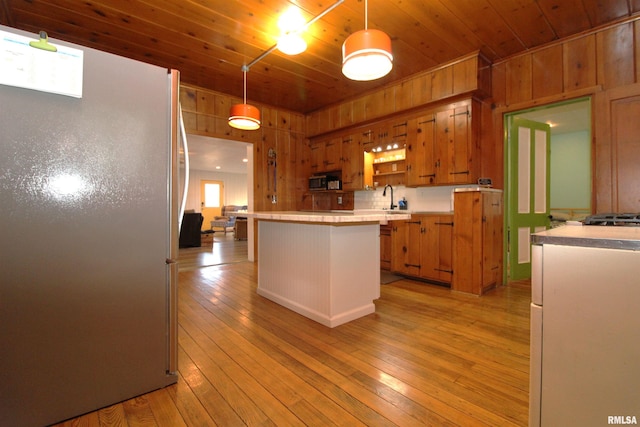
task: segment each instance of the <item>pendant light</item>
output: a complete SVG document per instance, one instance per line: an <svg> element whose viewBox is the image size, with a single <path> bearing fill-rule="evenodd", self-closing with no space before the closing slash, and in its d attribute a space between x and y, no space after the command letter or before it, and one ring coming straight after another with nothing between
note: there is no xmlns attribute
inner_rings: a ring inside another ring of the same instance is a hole
<svg viewBox="0 0 640 427"><path fill-rule="evenodd" d="M277 49L283 53L291 56L299 54L305 51L307 47L307 43L302 36L307 24L299 9L295 6L290 6L280 17L278 21L278 27L281 31L281 35L277 43Z"/></svg>
<svg viewBox="0 0 640 427"><path fill-rule="evenodd" d="M365 29L351 34L344 42L342 48L343 62L342 71L345 76L350 79L360 81L366 81L378 79L388 74L391 70L393 66L393 57L391 49L391 41L388 35L382 31L374 29L368 29L368 9L367 0L365 0Z"/></svg>
<svg viewBox="0 0 640 427"><path fill-rule="evenodd" d="M232 127L243 130L256 130L260 128L260 113L259 109L252 105L246 103L246 75L248 71L248 67L245 64L242 69L244 79L244 93L243 104L239 104L233 105L230 109L230 115L228 121L229 125Z"/></svg>

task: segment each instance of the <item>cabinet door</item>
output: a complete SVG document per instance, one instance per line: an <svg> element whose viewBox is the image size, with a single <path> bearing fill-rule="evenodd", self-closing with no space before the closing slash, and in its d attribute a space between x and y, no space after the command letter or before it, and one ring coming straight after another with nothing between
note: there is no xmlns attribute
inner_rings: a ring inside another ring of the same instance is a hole
<svg viewBox="0 0 640 427"><path fill-rule="evenodd" d="M397 220L392 222L392 256L391 265L392 271L412 276L419 277L420 267L420 230L421 224L419 219L414 219L412 215L412 220L404 221Z"/></svg>
<svg viewBox="0 0 640 427"><path fill-rule="evenodd" d="M380 265L381 269L386 270L390 270L391 266L392 249L391 242L391 232L392 226L389 224L385 225L380 225Z"/></svg>
<svg viewBox="0 0 640 427"><path fill-rule="evenodd" d="M452 136L453 144L449 147L453 150L449 155L450 162L448 169L449 178L448 182L453 183L464 183L474 181L471 176L470 166L472 161L471 156L471 114L469 105L452 109L452 114L454 135Z"/></svg>
<svg viewBox="0 0 640 427"><path fill-rule="evenodd" d="M336 137L329 140L325 141L324 154L324 171L338 171L341 167L342 140L340 137Z"/></svg>
<svg viewBox="0 0 640 427"><path fill-rule="evenodd" d="M327 140L312 141L310 145L310 168L312 173L335 171L339 170L341 166L342 138L337 137Z"/></svg>
<svg viewBox="0 0 640 427"><path fill-rule="evenodd" d="M342 138L342 150L341 163L343 187L344 190L360 190L364 188L364 151L359 138L355 135L348 135Z"/></svg>
<svg viewBox="0 0 640 427"><path fill-rule="evenodd" d="M495 193L491 191L472 191L466 192L454 193L454 204L455 208L454 217L455 228L454 243L454 272L452 290L480 295L491 288L502 284L503 217L502 200L502 192Z"/></svg>
<svg viewBox="0 0 640 427"><path fill-rule="evenodd" d="M359 139L364 151L368 152L372 152L375 147L375 141L374 131L370 129L367 129L358 134Z"/></svg>
<svg viewBox="0 0 640 427"><path fill-rule="evenodd" d="M482 288L484 289L502 283L502 265L503 227L503 220L502 193L486 193L483 197L483 216L482 221L483 237L482 241L483 271Z"/></svg>
<svg viewBox="0 0 640 427"><path fill-rule="evenodd" d="M445 283L451 283L452 277L452 245L453 219L451 215L447 216L429 215L421 218L421 262L420 277Z"/></svg>
<svg viewBox="0 0 640 427"><path fill-rule="evenodd" d="M436 133L437 167L436 184L456 184L473 183L478 178L472 175L470 168L472 159L472 147L471 114L469 104L441 111L436 113Z"/></svg>
<svg viewBox="0 0 640 427"><path fill-rule="evenodd" d="M640 162L640 144L637 137L640 132L640 123L638 119L640 112L640 96L632 96L628 93L623 97L606 101L611 112L611 119L610 137L608 134L605 142L599 142L598 162L604 166L607 160L611 161L610 155L614 158L609 178L609 166L602 167L602 178L596 179L596 186L601 187L606 187L606 183L611 183L612 188L607 190L603 193L598 192L598 206L600 206L600 201L607 202L602 204L605 209L610 200L611 209L615 212L637 212L640 208L640 170L638 166ZM597 169L601 168L598 164Z"/></svg>
<svg viewBox="0 0 640 427"><path fill-rule="evenodd" d="M411 120L408 125L408 138L406 142L407 186L415 186L433 184L436 178L435 141L435 118L434 114L429 114Z"/></svg>
<svg viewBox="0 0 640 427"><path fill-rule="evenodd" d="M404 147L406 143L408 135L408 120L404 120L399 122L395 122L391 124L391 143L393 149L400 149Z"/></svg>
<svg viewBox="0 0 640 427"><path fill-rule="evenodd" d="M310 143L310 167L312 174L316 174L325 170L324 167L324 155L325 141L314 141Z"/></svg>
<svg viewBox="0 0 640 427"><path fill-rule="evenodd" d="M374 135L376 147L380 147L382 150L386 149L387 145L391 142L392 138L391 124L386 122L379 125L374 131Z"/></svg>
<svg viewBox="0 0 640 427"><path fill-rule="evenodd" d="M453 268L453 215L439 216L435 226L435 231L438 235L438 252L439 260L437 269L439 280L450 284L452 280Z"/></svg>

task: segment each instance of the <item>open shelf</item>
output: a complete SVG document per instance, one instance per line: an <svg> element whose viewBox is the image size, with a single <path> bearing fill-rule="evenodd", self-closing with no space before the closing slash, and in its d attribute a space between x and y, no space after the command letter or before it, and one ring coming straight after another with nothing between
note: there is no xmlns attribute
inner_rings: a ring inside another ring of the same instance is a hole
<svg viewBox="0 0 640 427"><path fill-rule="evenodd" d="M374 176L374 177L394 175L404 174L407 171L403 170L399 170L401 171L382 172L376 173Z"/></svg>

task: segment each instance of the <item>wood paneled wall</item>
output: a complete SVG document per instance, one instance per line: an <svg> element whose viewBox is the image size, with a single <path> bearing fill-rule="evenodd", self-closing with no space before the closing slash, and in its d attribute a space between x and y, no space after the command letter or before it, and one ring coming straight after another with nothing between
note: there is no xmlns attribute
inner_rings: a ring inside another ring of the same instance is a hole
<svg viewBox="0 0 640 427"><path fill-rule="evenodd" d="M361 96L307 115L261 106L263 125L259 131L238 131L227 126L229 106L242 101L236 98L186 85L182 85L181 98L187 130L191 133L254 143L254 161L255 187L254 210L279 210L296 209L296 204L305 188L308 168L308 138L337 130L376 121L466 94L486 96L481 108L482 175L492 177L496 188L504 188L504 142L503 117L506 113L589 95L593 95L594 175L594 206L598 212L615 210L620 206L616 194L624 190L617 187L620 172L616 160L620 148L616 142L616 129L612 128L612 104L640 93L640 18L636 17L598 30L561 40L492 65L478 52ZM269 153L275 149L277 166L274 173ZM631 182L636 175L623 171L624 182ZM635 206L626 201L624 206L640 212L640 199ZM626 129L628 135L634 130Z"/></svg>
<svg viewBox="0 0 640 427"><path fill-rule="evenodd" d="M254 210L296 210L296 203L306 186L306 175L299 172L299 168L304 167L304 160L298 154L308 142L305 138L305 124L304 115L260 105L256 105L261 111L261 129L254 131L242 131L230 127L227 122L230 106L243 101L228 95L188 85L181 84L180 99L186 131L193 134L252 143L254 155Z"/></svg>
<svg viewBox="0 0 640 427"><path fill-rule="evenodd" d="M482 122L483 139L495 147L493 164L496 168L495 175L502 178L496 181L497 186L504 188L504 171L503 160L504 150L503 127L503 115L507 113L592 94L592 135L594 142L592 205L596 212L629 211L640 212L640 197L630 198L625 195L634 190L627 185L632 181L639 182L640 173L636 172L640 154L640 150L627 147L625 142L620 140L613 105L640 94L640 20L637 17L588 33L562 40L550 45L511 58L492 66L492 92L493 112L491 122ZM625 128L626 134L640 135L640 124ZM634 161L616 162L620 153L633 156ZM630 169L630 163L637 165Z"/></svg>
<svg viewBox="0 0 640 427"><path fill-rule="evenodd" d="M461 95L472 93L483 98L491 94L491 76L490 65L486 58L479 52L475 52L451 62L415 75L408 79L396 82L358 97L307 115L307 137L313 137L340 129L378 120L406 111L417 109L429 104Z"/></svg>
<svg viewBox="0 0 640 427"><path fill-rule="evenodd" d="M465 91L477 90L480 95L489 90L490 95L481 105L481 172L483 176L492 177L495 188L504 188L504 140L503 117L507 113L585 96L592 96L592 135L594 140L593 177L593 207L596 212L617 211L640 211L640 197L629 196L628 182L640 182L640 173L624 169L630 164L640 164L640 147L621 146L618 130L612 123L621 121L614 115L621 110L613 105L638 95L640 91L640 18L633 17L609 26L558 41L491 65L489 78L485 73L486 67L482 55L478 55L475 64L473 55L414 76L378 91L314 113L307 116L308 136L372 121L447 99ZM624 129L625 135L640 134L640 120L638 126ZM619 162L620 153L635 156L632 161ZM477 65L477 75L470 72ZM472 77L478 77L474 87Z"/></svg>

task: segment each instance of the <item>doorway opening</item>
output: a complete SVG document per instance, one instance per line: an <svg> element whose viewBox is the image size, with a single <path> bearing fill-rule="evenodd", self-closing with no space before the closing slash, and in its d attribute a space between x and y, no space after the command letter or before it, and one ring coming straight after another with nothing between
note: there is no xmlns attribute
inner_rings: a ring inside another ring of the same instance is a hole
<svg viewBox="0 0 640 427"><path fill-rule="evenodd" d="M579 221L591 213L593 180L592 175L591 97L577 99L509 113L504 115L505 143L505 241L506 279L515 280L531 278L530 255L530 235L536 231L564 224L568 221ZM548 132L546 151L542 149L543 132Z"/></svg>
<svg viewBox="0 0 640 427"><path fill-rule="evenodd" d="M220 216L223 204L224 204L224 182L219 180L200 179L201 213L203 217L203 229L208 230L210 227L211 221L213 221L216 216Z"/></svg>
<svg viewBox="0 0 640 427"><path fill-rule="evenodd" d="M187 134L190 158L190 180L185 209L203 214L201 247L182 249L179 254L182 263L180 268L195 268L250 260L247 237L242 240L236 239L235 229L231 227L222 232L217 227L213 233L211 222L222 215L223 208L252 206L253 190L253 145L249 143ZM185 167L183 162L180 166Z"/></svg>

